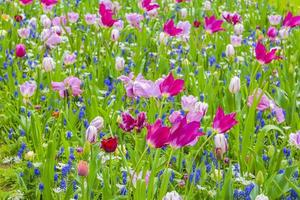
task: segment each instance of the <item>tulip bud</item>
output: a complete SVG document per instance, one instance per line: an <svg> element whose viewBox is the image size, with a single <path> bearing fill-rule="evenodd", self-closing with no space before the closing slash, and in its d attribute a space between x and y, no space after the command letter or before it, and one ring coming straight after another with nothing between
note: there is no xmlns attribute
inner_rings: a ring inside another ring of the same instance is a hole
<svg viewBox="0 0 300 200"><path fill-rule="evenodd" d="M98 134L97 129L95 126L90 125L87 129L86 132L86 140L90 142L91 143L95 143L97 138L97 132Z"/></svg>
<svg viewBox="0 0 300 200"><path fill-rule="evenodd" d="M168 36L163 32L161 32L159 36L159 39L160 43L166 44L168 40Z"/></svg>
<svg viewBox="0 0 300 200"><path fill-rule="evenodd" d="M88 176L89 171L89 167L87 162L85 161L81 161L83 160L79 161L78 165L77 166L78 175L81 176L86 176L84 177Z"/></svg>
<svg viewBox="0 0 300 200"><path fill-rule="evenodd" d="M234 94L238 93L240 90L240 78L236 76L234 76L231 80L229 86L229 91Z"/></svg>
<svg viewBox="0 0 300 200"><path fill-rule="evenodd" d="M181 104L182 108L184 111L188 111L193 110L197 101L197 98L191 95L187 96L183 95L185 96L182 96L181 100Z"/></svg>
<svg viewBox="0 0 300 200"><path fill-rule="evenodd" d="M203 5L203 9L206 11L210 11L211 9L211 2L207 0L208 1L205 1Z"/></svg>
<svg viewBox="0 0 300 200"><path fill-rule="evenodd" d="M269 157L271 157L269 158L273 157L274 153L275 155L275 149L273 145L270 145L268 148L268 154L267 152L268 156Z"/></svg>
<svg viewBox="0 0 300 200"><path fill-rule="evenodd" d="M274 26L279 24L281 22L281 18L283 18L279 15L271 15L269 16L268 17L269 21L271 25L275 25Z"/></svg>
<svg viewBox="0 0 300 200"><path fill-rule="evenodd" d="M15 49L16 53L16 56L21 58L25 56L26 54L26 48L24 44L19 44L17 45L16 46L16 51Z"/></svg>
<svg viewBox="0 0 300 200"><path fill-rule="evenodd" d="M42 15L40 19L41 22L44 28L47 29L51 27L51 23L52 23L50 19L45 15Z"/></svg>
<svg viewBox="0 0 300 200"><path fill-rule="evenodd" d="M33 151L28 151L25 155L25 159L28 160L32 160L33 159L35 154L34 153Z"/></svg>
<svg viewBox="0 0 300 200"><path fill-rule="evenodd" d="M116 57L115 66L116 70L120 71L124 69L125 63L125 61L123 57Z"/></svg>
<svg viewBox="0 0 300 200"><path fill-rule="evenodd" d="M228 150L228 146L227 139L226 139L224 134L217 134L214 139L215 145L216 156L220 161L222 158L224 153Z"/></svg>
<svg viewBox="0 0 300 200"><path fill-rule="evenodd" d="M48 72L52 71L55 67L55 65L54 60L50 57L44 57L42 64L45 71Z"/></svg>
<svg viewBox="0 0 300 200"><path fill-rule="evenodd" d="M101 147L105 152L110 153L114 152L116 150L118 143L118 139L115 137L109 137L111 138L103 139L101 142Z"/></svg>
<svg viewBox="0 0 300 200"><path fill-rule="evenodd" d="M98 116L92 120L90 124L90 126L92 126L96 127L99 132L102 128L103 130L104 125L104 121L102 117L100 116Z"/></svg>
<svg viewBox="0 0 300 200"><path fill-rule="evenodd" d="M231 44L235 47L241 46L242 38L242 36L240 36L232 35L231 37L230 35Z"/></svg>
<svg viewBox="0 0 300 200"><path fill-rule="evenodd" d="M258 171L257 175L256 176L256 182L260 187L264 182L264 176L262 171Z"/></svg>
<svg viewBox="0 0 300 200"><path fill-rule="evenodd" d="M234 33L237 35L241 35L243 33L244 29L244 28L243 24L239 23L235 25L234 28Z"/></svg>
<svg viewBox="0 0 300 200"><path fill-rule="evenodd" d="M226 53L226 57L229 57L234 56L235 52L233 45L229 44L226 46L225 55Z"/></svg>
<svg viewBox="0 0 300 200"><path fill-rule="evenodd" d="M281 39L287 39L289 35L289 29L287 28L283 28L279 30L279 35Z"/></svg>
<svg viewBox="0 0 300 200"><path fill-rule="evenodd" d="M180 11L181 18L183 18L183 19L187 17L187 9L186 8L182 8Z"/></svg>
<svg viewBox="0 0 300 200"><path fill-rule="evenodd" d="M113 41L117 41L119 39L120 33L118 29L113 29L111 33L111 40Z"/></svg>
<svg viewBox="0 0 300 200"><path fill-rule="evenodd" d="M197 28L201 25L200 21L196 20L195 20L193 24L195 28L196 27Z"/></svg>

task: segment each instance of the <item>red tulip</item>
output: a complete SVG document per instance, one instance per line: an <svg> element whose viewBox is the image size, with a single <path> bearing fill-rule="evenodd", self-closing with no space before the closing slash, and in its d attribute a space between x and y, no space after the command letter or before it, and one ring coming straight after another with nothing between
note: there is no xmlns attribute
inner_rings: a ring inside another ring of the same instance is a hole
<svg viewBox="0 0 300 200"><path fill-rule="evenodd" d="M14 17L17 22L21 22L23 19L24 18L20 15L15 15Z"/></svg>
<svg viewBox="0 0 300 200"><path fill-rule="evenodd" d="M101 148L108 153L114 152L116 149L118 144L118 140L117 137L110 137L106 139L103 139L101 142Z"/></svg>

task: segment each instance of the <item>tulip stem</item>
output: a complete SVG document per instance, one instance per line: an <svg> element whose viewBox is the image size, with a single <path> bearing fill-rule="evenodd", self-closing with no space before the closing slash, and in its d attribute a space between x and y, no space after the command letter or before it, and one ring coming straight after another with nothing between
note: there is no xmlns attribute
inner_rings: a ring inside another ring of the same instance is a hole
<svg viewBox="0 0 300 200"><path fill-rule="evenodd" d="M146 147L141 156L137 163L135 171L138 170L138 167L142 159L143 159L144 155L146 152L148 148L149 147Z"/></svg>
<svg viewBox="0 0 300 200"><path fill-rule="evenodd" d="M202 150L203 150L204 145L214 136L214 131L202 144L196 153L196 155L195 155L192 163L194 163L194 162L196 158L200 152Z"/></svg>
<svg viewBox="0 0 300 200"><path fill-rule="evenodd" d="M167 168L171 160L173 154L173 150L175 149L171 148L171 150L168 160L166 164L166 166Z"/></svg>

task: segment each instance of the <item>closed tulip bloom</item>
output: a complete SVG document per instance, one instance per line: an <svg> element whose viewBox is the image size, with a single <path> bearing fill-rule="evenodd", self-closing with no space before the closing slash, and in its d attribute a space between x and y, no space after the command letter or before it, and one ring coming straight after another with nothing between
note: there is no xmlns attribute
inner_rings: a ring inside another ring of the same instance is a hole
<svg viewBox="0 0 300 200"><path fill-rule="evenodd" d="M74 53L70 54L71 53L66 53L64 57L64 64L66 65L70 65L75 63L76 61L76 57L77 57Z"/></svg>
<svg viewBox="0 0 300 200"><path fill-rule="evenodd" d="M163 198L162 200L183 200L183 198L175 191L171 191L173 192L168 192Z"/></svg>
<svg viewBox="0 0 300 200"><path fill-rule="evenodd" d="M231 80L229 86L229 91L234 94L238 93L240 90L240 78L236 76L234 76Z"/></svg>
<svg viewBox="0 0 300 200"><path fill-rule="evenodd" d="M171 124L173 124L179 121L184 117L182 116L180 111L175 111L173 112L172 113L169 117L170 118L168 118Z"/></svg>
<svg viewBox="0 0 300 200"><path fill-rule="evenodd" d="M230 40L232 45L235 47L241 46L242 38L242 36L240 36L232 35L231 37L230 35Z"/></svg>
<svg viewBox="0 0 300 200"><path fill-rule="evenodd" d="M215 147L215 151L216 155L219 160L223 158L223 154L228 150L228 145L227 140L224 134L217 134L214 138Z"/></svg>
<svg viewBox="0 0 300 200"><path fill-rule="evenodd" d="M86 133L86 139L88 142L93 144L96 143L98 132L96 127L91 125L87 128Z"/></svg>
<svg viewBox="0 0 300 200"><path fill-rule="evenodd" d="M88 14L90 13L87 14L84 16L85 22L89 25L95 24L96 22L96 15L94 14Z"/></svg>
<svg viewBox="0 0 300 200"><path fill-rule="evenodd" d="M234 33L237 35L242 35L243 31L244 31L244 27L243 24L239 23L235 25L234 26Z"/></svg>
<svg viewBox="0 0 300 200"><path fill-rule="evenodd" d="M282 17L279 15L269 15L268 18L270 24L274 26L278 25L279 23L280 25L281 19Z"/></svg>
<svg viewBox="0 0 300 200"><path fill-rule="evenodd" d="M19 0L19 2L23 5L28 5L32 3L34 1L32 0Z"/></svg>
<svg viewBox="0 0 300 200"><path fill-rule="evenodd" d="M135 13L128 13L130 14L126 14L126 18L127 20L131 26L139 29L141 28L140 25L141 20L145 19L144 18L142 15Z"/></svg>
<svg viewBox="0 0 300 200"><path fill-rule="evenodd" d="M54 5L58 3L58 0L41 0L42 5L46 6L50 6Z"/></svg>
<svg viewBox="0 0 300 200"><path fill-rule="evenodd" d="M79 176L84 176L84 177L88 176L89 171L89 167L87 162L82 160L80 161L79 162L77 166L77 171Z"/></svg>
<svg viewBox="0 0 300 200"><path fill-rule="evenodd" d="M290 29L288 28L281 28L279 31L279 35L281 39L287 39L289 37L289 33Z"/></svg>
<svg viewBox="0 0 300 200"><path fill-rule="evenodd" d="M203 3L203 10L208 11L212 10L211 9L211 2L207 0Z"/></svg>
<svg viewBox="0 0 300 200"><path fill-rule="evenodd" d="M118 144L118 140L117 137L109 137L111 138L103 139L101 142L101 147L105 152L110 153L114 152L116 149Z"/></svg>
<svg viewBox="0 0 300 200"><path fill-rule="evenodd" d="M52 71L55 67L55 63L53 59L50 57L44 57L43 60L42 64L45 71L48 72Z"/></svg>
<svg viewBox="0 0 300 200"><path fill-rule="evenodd" d="M25 39L29 37L30 33L30 29L28 28L20 28L22 29L18 29L18 34L20 37Z"/></svg>
<svg viewBox="0 0 300 200"><path fill-rule="evenodd" d="M183 17L183 19L187 17L187 9L186 8L182 8L181 10L180 8L180 15L182 19Z"/></svg>
<svg viewBox="0 0 300 200"><path fill-rule="evenodd" d="M197 101L197 98L191 95L187 96L183 95L185 96L182 96L181 101L181 105L183 110L185 111L189 111L193 109Z"/></svg>
<svg viewBox="0 0 300 200"><path fill-rule="evenodd" d="M115 66L116 70L121 71L124 69L125 65L125 61L123 57L118 57L120 56L116 57L115 64Z"/></svg>
<svg viewBox="0 0 300 200"><path fill-rule="evenodd" d="M120 35L120 31L118 29L114 28L111 33L111 40L113 41L117 41L118 40Z"/></svg>
<svg viewBox="0 0 300 200"><path fill-rule="evenodd" d="M300 131L295 132L297 133L291 133L289 137L289 142L294 146L299 149L300 149Z"/></svg>
<svg viewBox="0 0 300 200"><path fill-rule="evenodd" d="M230 57L234 56L235 52L233 45L229 44L226 46L225 55L226 53L226 57Z"/></svg>
<svg viewBox="0 0 300 200"><path fill-rule="evenodd" d="M208 108L208 104L203 102L196 102L196 103L193 109L188 112L186 118L187 116L187 121L190 122L197 121L195 122L200 122L203 117L204 117L206 113Z"/></svg>
<svg viewBox="0 0 300 200"><path fill-rule="evenodd" d="M26 48L24 44L19 44L17 45L16 46L16 51L15 49L16 53L16 56L21 58L25 56L26 54Z"/></svg>
<svg viewBox="0 0 300 200"><path fill-rule="evenodd" d="M104 119L100 116L95 117L92 121L91 120L90 126L93 126L97 128L97 131L99 131L103 129L104 125Z"/></svg>
<svg viewBox="0 0 300 200"><path fill-rule="evenodd" d="M271 41L275 40L278 33L277 29L274 27L269 27L268 31L267 32L268 37L272 40Z"/></svg>
<svg viewBox="0 0 300 200"><path fill-rule="evenodd" d="M76 23L78 21L79 15L78 13L73 12L69 12L68 15L68 20L72 23Z"/></svg>
<svg viewBox="0 0 300 200"><path fill-rule="evenodd" d="M218 108L213 121L213 129L217 131L219 133L225 133L228 131L238 123L238 121L234 118L236 117L236 113L234 112L229 114L225 114L222 108L220 107L218 107Z"/></svg>

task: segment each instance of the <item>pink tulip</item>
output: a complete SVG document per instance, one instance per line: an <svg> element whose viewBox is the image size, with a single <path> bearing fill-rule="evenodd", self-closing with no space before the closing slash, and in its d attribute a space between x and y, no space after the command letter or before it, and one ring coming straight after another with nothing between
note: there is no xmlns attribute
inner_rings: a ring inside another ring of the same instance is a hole
<svg viewBox="0 0 300 200"><path fill-rule="evenodd" d="M241 22L241 17L238 13L234 13L226 12L226 11L222 13L222 17L229 23L233 24L234 25L240 22Z"/></svg>
<svg viewBox="0 0 300 200"><path fill-rule="evenodd" d="M189 38L190 33L191 25L188 21L179 21L177 25L177 28L182 29L182 33L177 36L179 36L183 37L183 38L186 42Z"/></svg>
<svg viewBox="0 0 300 200"><path fill-rule="evenodd" d="M173 19L168 20L166 23L165 23L163 28L164 32L170 36L176 36L182 33L183 31L183 29L175 27Z"/></svg>
<svg viewBox="0 0 300 200"><path fill-rule="evenodd" d="M125 76L123 75L118 78L118 79L122 81L126 90L126 93L128 97L143 97L147 98L154 97L158 97L161 95L160 92L159 88L157 84L149 80L147 80L140 74L137 76L135 80L133 80L134 76L133 73L130 73L129 76Z"/></svg>
<svg viewBox="0 0 300 200"><path fill-rule="evenodd" d="M267 30L267 34L271 41L274 41L275 40L277 35L278 35L278 32L276 28L274 27L269 27L268 32Z"/></svg>
<svg viewBox="0 0 300 200"><path fill-rule="evenodd" d="M228 149L228 145L227 140L224 134L217 134L214 138L215 146L215 150L216 156L219 160L222 159L223 155Z"/></svg>
<svg viewBox="0 0 300 200"><path fill-rule="evenodd" d="M71 53L66 53L64 56L64 64L67 65L71 65L75 63L76 61L76 57L77 57L75 53L69 54Z"/></svg>
<svg viewBox="0 0 300 200"><path fill-rule="evenodd" d="M159 119L152 125L147 125L147 134L146 139L149 146L155 148L160 148L168 144L170 133L170 128L162 125L162 121L163 120Z"/></svg>
<svg viewBox="0 0 300 200"><path fill-rule="evenodd" d="M107 8L105 4L104 3L100 3L99 8L99 13L101 17L101 21L103 25L108 27L112 27L117 20L116 20L112 18L113 16L113 11L111 9Z"/></svg>
<svg viewBox="0 0 300 200"><path fill-rule="evenodd" d="M25 39L29 37L30 33L30 29L28 28L20 28L22 29L18 29L18 34L20 37Z"/></svg>
<svg viewBox="0 0 300 200"><path fill-rule="evenodd" d="M79 96L82 92L81 88L80 90L81 80L76 77L71 76L67 78L62 82L53 82L51 83L53 91L59 91L59 95L62 97L68 97L69 95L68 91L71 91L72 95L75 96Z"/></svg>
<svg viewBox="0 0 300 200"><path fill-rule="evenodd" d="M236 113L231 113L226 115L221 107L218 107L216 114L213 121L213 129L217 131L219 133L225 133L231 129L234 126L239 122L235 119Z"/></svg>
<svg viewBox="0 0 300 200"><path fill-rule="evenodd" d="M268 18L271 25L275 26L279 24L280 22L282 17L279 15L269 15Z"/></svg>
<svg viewBox="0 0 300 200"><path fill-rule="evenodd" d="M162 95L169 96L175 96L181 92L183 90L184 86L184 80L180 79L174 79L173 74L170 72L168 76L159 84L160 91Z"/></svg>
<svg viewBox="0 0 300 200"><path fill-rule="evenodd" d="M96 143L97 136L98 132L96 127L91 125L87 128L86 133L86 141L87 141L92 144Z"/></svg>
<svg viewBox="0 0 300 200"><path fill-rule="evenodd" d="M183 116L182 116L180 111L176 111L172 112L172 114L168 117L170 118L168 118L171 124L173 124L177 123L177 122L182 120Z"/></svg>
<svg viewBox="0 0 300 200"><path fill-rule="evenodd" d="M58 0L41 0L41 3L46 6L50 6L54 5L58 3Z"/></svg>
<svg viewBox="0 0 300 200"><path fill-rule="evenodd" d="M197 102L194 107L193 109L192 109L188 112L186 117L188 122L194 122L192 121L200 122L201 120L205 115L207 111L208 107L209 106L205 103L201 102Z"/></svg>
<svg viewBox="0 0 300 200"><path fill-rule="evenodd" d="M276 55L276 53L277 49L271 49L271 51L269 52L267 52L265 47L262 43L258 42L255 49L256 59L257 59L259 63L263 64L267 64L271 62L272 60L276 60L281 59L281 57Z"/></svg>
<svg viewBox="0 0 300 200"><path fill-rule="evenodd" d="M16 47L15 53L16 51L16 56L21 58L25 56L26 54L26 48L24 44L17 44Z"/></svg>
<svg viewBox="0 0 300 200"><path fill-rule="evenodd" d="M294 146L299 149L300 149L300 131L295 132L297 133L291 133L289 137L289 142Z"/></svg>
<svg viewBox="0 0 300 200"><path fill-rule="evenodd" d="M259 88L255 90L253 94L248 97L248 101L247 104L250 108L252 106L254 99L254 98L258 100L259 100L259 102L257 106L257 110L263 111L270 107L270 102L269 98L263 93L263 91Z"/></svg>
<svg viewBox="0 0 300 200"><path fill-rule="evenodd" d="M86 161L80 160L77 166L77 171L79 176L86 176L84 177L88 176L89 170L88 163Z"/></svg>
<svg viewBox="0 0 300 200"><path fill-rule="evenodd" d="M191 95L187 96L183 95L185 96L182 96L181 100L181 104L182 108L184 111L188 111L193 110L197 101L197 98Z"/></svg>
<svg viewBox="0 0 300 200"><path fill-rule="evenodd" d="M96 20L96 15L94 14L87 14L83 17L85 18L85 22L89 25L95 24Z"/></svg>
<svg viewBox="0 0 300 200"><path fill-rule="evenodd" d="M62 42L62 38L56 33L51 33L50 31L50 36L48 37L47 38L45 42L45 43L48 47L53 48L55 47Z"/></svg>
<svg viewBox="0 0 300 200"><path fill-rule="evenodd" d="M143 112L139 113L137 117L137 119L133 118L134 117L127 112L123 112L122 115L122 121L119 126L120 126L121 130L122 129L126 132L131 132L135 127L138 133L139 132L141 131L144 126L145 128L146 122L146 114Z"/></svg>
<svg viewBox="0 0 300 200"><path fill-rule="evenodd" d="M76 23L77 22L79 18L79 14L74 12L69 12L68 15L68 20L72 23Z"/></svg>
<svg viewBox="0 0 300 200"><path fill-rule="evenodd" d="M26 82L21 85L20 86L20 91L23 97L26 99L31 98L29 97L33 96L34 93L37 87L35 82L29 81Z"/></svg>
<svg viewBox="0 0 300 200"><path fill-rule="evenodd" d="M214 15L210 17L205 17L205 22L204 26L206 31L211 34L217 32L226 30L222 27L223 20L217 20Z"/></svg>
<svg viewBox="0 0 300 200"><path fill-rule="evenodd" d="M294 28L292 27L300 26L300 16L292 16L294 15L290 12L288 12L288 13L285 17L283 21L283 26L285 27Z"/></svg>
<svg viewBox="0 0 300 200"><path fill-rule="evenodd" d="M180 148L186 146L191 146L195 145L198 140L199 137L203 135L204 134L199 131L200 125L200 123L195 121L188 123L186 117L185 117L181 119L181 120L174 124L170 130L170 134L169 141L170 146L174 148Z"/></svg>
<svg viewBox="0 0 300 200"><path fill-rule="evenodd" d="M159 5L156 3L152 1L154 0L141 0L141 5L144 10L148 12L153 10L159 8Z"/></svg>
<svg viewBox="0 0 300 200"><path fill-rule="evenodd" d="M19 0L19 2L23 5L28 5L32 3L34 1L32 0Z"/></svg>
<svg viewBox="0 0 300 200"><path fill-rule="evenodd" d="M144 19L145 18L141 15L136 13L128 13L130 14L126 14L126 18L128 22L129 22L131 26L136 28L141 29L140 25L140 21Z"/></svg>

